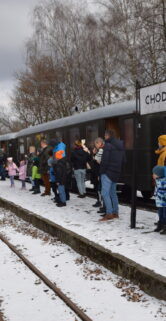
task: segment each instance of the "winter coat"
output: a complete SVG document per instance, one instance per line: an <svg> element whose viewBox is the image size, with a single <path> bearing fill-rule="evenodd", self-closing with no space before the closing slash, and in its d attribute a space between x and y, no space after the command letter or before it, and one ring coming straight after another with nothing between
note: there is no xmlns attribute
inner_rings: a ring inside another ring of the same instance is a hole
<svg viewBox="0 0 166 321"><path fill-rule="evenodd" d="M166 207L166 177L162 178L157 178L156 181L155 194L154 192L155 197L156 207Z"/></svg>
<svg viewBox="0 0 166 321"><path fill-rule="evenodd" d="M56 181L54 170L53 165L54 165L54 161L53 158L49 158L48 160L49 172L49 178L50 182L55 183Z"/></svg>
<svg viewBox="0 0 166 321"><path fill-rule="evenodd" d="M101 162L103 152L103 148L100 148L97 152L94 157L94 159L99 165Z"/></svg>
<svg viewBox="0 0 166 321"><path fill-rule="evenodd" d="M60 159L66 156L66 146L63 142L59 142L54 148L53 150L53 154L55 158L56 159Z"/></svg>
<svg viewBox="0 0 166 321"><path fill-rule="evenodd" d="M104 174L108 176L110 180L117 183L120 175L122 165L125 159L125 154L124 150L123 143L122 141L113 137L111 138L106 140L105 143L103 151L103 153L100 165L100 174Z"/></svg>
<svg viewBox="0 0 166 321"><path fill-rule="evenodd" d="M54 166L54 171L56 179L56 182L62 185L66 185L67 179L67 170L66 161L66 157L63 157L63 158L57 161L57 162Z"/></svg>
<svg viewBox="0 0 166 321"><path fill-rule="evenodd" d="M48 166L48 159L50 156L48 154L49 152L52 148L49 146L48 146L44 148L39 156L39 170L40 174L47 174L49 169Z"/></svg>
<svg viewBox="0 0 166 321"><path fill-rule="evenodd" d="M39 172L38 166L36 166L35 163L32 167L32 180L39 179L41 179L41 174Z"/></svg>
<svg viewBox="0 0 166 321"><path fill-rule="evenodd" d="M81 169L86 169L87 167L87 163L91 161L91 157L88 152L85 152L81 146L80 147L76 147L72 153L71 154L71 158L70 158L72 165L74 169L74 170Z"/></svg>
<svg viewBox="0 0 166 321"><path fill-rule="evenodd" d="M90 166L91 164L90 178L91 184L96 185L94 186L98 185L99 181L100 171L100 164L94 159L92 160Z"/></svg>
<svg viewBox="0 0 166 321"><path fill-rule="evenodd" d="M2 149L0 149L0 165L4 165L6 161L6 155Z"/></svg>
<svg viewBox="0 0 166 321"><path fill-rule="evenodd" d="M13 161L10 165L9 163L7 167L8 173L9 178L11 176L16 176L16 171L19 172L19 170L15 163Z"/></svg>
<svg viewBox="0 0 166 321"><path fill-rule="evenodd" d="M91 172L90 170L91 176L91 183L95 186L97 186L99 184L100 170L100 165L103 152L103 150L101 147L94 156L90 164L91 168Z"/></svg>
<svg viewBox="0 0 166 321"><path fill-rule="evenodd" d="M33 160L35 156L35 153L32 153L28 155L27 171L27 177L31 177L32 176L32 172Z"/></svg>
<svg viewBox="0 0 166 321"><path fill-rule="evenodd" d="M157 165L164 166L166 165L166 146L163 147L155 151L156 154L159 155L157 163Z"/></svg>
<svg viewBox="0 0 166 321"><path fill-rule="evenodd" d="M20 165L19 170L19 179L21 180L25 180L26 178L27 166L25 163L24 165Z"/></svg>

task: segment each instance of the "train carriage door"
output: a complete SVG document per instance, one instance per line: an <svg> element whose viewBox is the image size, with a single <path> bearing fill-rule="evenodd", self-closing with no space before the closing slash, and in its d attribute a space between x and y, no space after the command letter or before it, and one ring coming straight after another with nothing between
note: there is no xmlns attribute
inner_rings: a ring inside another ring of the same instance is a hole
<svg viewBox="0 0 166 321"><path fill-rule="evenodd" d="M106 126L105 124L106 128L104 129L110 130L110 129L114 130L115 134L116 137L119 138L120 138L120 133L119 122L119 118L117 117L114 118L106 119L106 124L105 122Z"/></svg>

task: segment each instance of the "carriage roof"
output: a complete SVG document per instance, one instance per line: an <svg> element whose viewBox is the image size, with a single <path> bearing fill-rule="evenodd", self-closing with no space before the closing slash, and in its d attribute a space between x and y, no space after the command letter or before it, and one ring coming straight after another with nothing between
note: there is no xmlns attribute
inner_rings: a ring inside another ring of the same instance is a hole
<svg viewBox="0 0 166 321"><path fill-rule="evenodd" d="M112 117L116 117L124 115L126 115L134 113L136 109L136 105L135 101L125 101L127 102L113 104L98 108L84 112L81 112L77 114L70 116L51 121L34 126L29 127L25 129L23 129L16 133L11 133L3 135L0 136L0 141L4 141L33 134L38 133L44 132L49 130L56 129L83 123L86 122L98 120Z"/></svg>

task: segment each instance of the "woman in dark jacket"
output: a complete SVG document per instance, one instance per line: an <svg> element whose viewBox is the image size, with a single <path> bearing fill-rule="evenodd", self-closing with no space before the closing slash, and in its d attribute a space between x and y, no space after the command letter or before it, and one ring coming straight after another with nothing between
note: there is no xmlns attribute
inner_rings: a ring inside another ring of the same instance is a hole
<svg viewBox="0 0 166 321"><path fill-rule="evenodd" d="M77 140L75 142L75 146L74 150L71 155L71 162L74 169L74 173L77 184L79 195L78 197L82 198L86 196L85 194L86 194L85 182L86 172L87 163L90 162L91 159L89 153L85 151L84 150L82 146L81 141Z"/></svg>

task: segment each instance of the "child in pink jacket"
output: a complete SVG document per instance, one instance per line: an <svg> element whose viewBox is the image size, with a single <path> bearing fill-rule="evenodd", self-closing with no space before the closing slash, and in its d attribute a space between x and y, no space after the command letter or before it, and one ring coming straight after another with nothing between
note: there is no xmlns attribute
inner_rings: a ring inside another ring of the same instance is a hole
<svg viewBox="0 0 166 321"><path fill-rule="evenodd" d="M11 187L14 187L14 176L16 176L16 172L20 171L19 170L15 163L14 164L13 159L14 158L10 157L8 158L7 159L7 168L6 168L8 171L8 175L10 179L11 185Z"/></svg>
<svg viewBox="0 0 166 321"><path fill-rule="evenodd" d="M22 185L21 189L26 189L26 182L25 184L26 179L27 165L26 160L22 159L20 162L19 171L19 178L22 183Z"/></svg>

